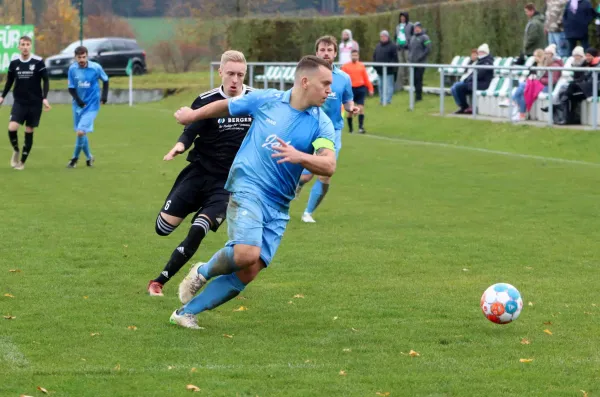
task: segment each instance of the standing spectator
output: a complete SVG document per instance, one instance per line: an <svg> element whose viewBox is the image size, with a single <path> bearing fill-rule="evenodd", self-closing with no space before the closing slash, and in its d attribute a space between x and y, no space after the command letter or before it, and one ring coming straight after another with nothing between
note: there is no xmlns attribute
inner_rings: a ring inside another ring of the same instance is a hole
<svg viewBox="0 0 600 397"><path fill-rule="evenodd" d="M431 50L431 41L429 37L425 32L420 22L416 22L414 25L414 35L409 44L409 63L426 63L429 54ZM423 79L425 68L421 67L416 67L414 71L414 84L416 95L416 100L421 102L422 98Z"/></svg>
<svg viewBox="0 0 600 397"><path fill-rule="evenodd" d="M396 27L395 38L395 42L397 47L399 63L407 63L409 60L409 44L414 32L414 28L413 24L409 22L409 15L406 11L399 14L399 23ZM408 68L404 67L400 67L398 70L398 76L396 84L398 89L401 90L403 86L408 85L409 81Z"/></svg>
<svg viewBox="0 0 600 397"><path fill-rule="evenodd" d="M524 35L523 48L522 52L524 56L532 56L536 49L546 47L546 38L544 32L544 16L537 11L533 3L530 3L525 6L525 12L529 20L526 26Z"/></svg>
<svg viewBox="0 0 600 397"><path fill-rule="evenodd" d="M566 40L563 25L563 15L565 10L565 6L568 0L546 0L545 21L544 29L547 34L549 44L555 44L557 47L558 55L561 57L569 57L569 46Z"/></svg>
<svg viewBox="0 0 600 397"><path fill-rule="evenodd" d="M473 82L473 74L471 71L464 81L455 83L450 90L459 109L453 113L457 114L472 114L472 109L468 107L467 96L473 94L472 88ZM486 69L484 70L478 70L477 77L477 86L478 90L487 90L493 78L493 69ZM478 61L477 61L476 65L485 65L492 66L494 61L493 56L491 56L488 44L482 44L477 50Z"/></svg>
<svg viewBox="0 0 600 397"><path fill-rule="evenodd" d="M565 36L569 44L569 53L576 47L579 41L586 51L589 46L589 39L588 32L589 26L596 16L596 13L592 5L589 0L568 0L563 17L563 23Z"/></svg>
<svg viewBox="0 0 600 397"><path fill-rule="evenodd" d="M390 36L387 30L380 31L380 40L375 49L373 56L373 62L386 63L398 63L398 58L396 45L390 41ZM378 87L380 98L380 104L385 105L390 104L393 95L395 76L397 72L397 67L387 67L386 73L386 77L384 80L383 67L379 66L375 66L375 70L377 71L379 84Z"/></svg>
<svg viewBox="0 0 600 397"><path fill-rule="evenodd" d="M339 63L342 65L351 61L351 54L353 50L359 51L359 45L352 37L352 33L350 29L345 29L342 33L342 39L339 45Z"/></svg>

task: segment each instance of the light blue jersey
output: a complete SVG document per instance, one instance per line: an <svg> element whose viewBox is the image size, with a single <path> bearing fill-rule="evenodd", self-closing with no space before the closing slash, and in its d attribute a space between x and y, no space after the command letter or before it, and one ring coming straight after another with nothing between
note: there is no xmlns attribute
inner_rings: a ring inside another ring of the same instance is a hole
<svg viewBox="0 0 600 397"><path fill-rule="evenodd" d="M87 111L98 111L100 107L100 90L98 80L100 79L106 82L108 81L108 77L102 68L98 63L89 60L87 66L82 69L76 61L69 67L68 74L68 88L75 88L80 99L86 104L85 109ZM74 110L77 106L78 107L74 100L73 101Z"/></svg>
<svg viewBox="0 0 600 397"><path fill-rule="evenodd" d="M353 94L351 80L349 76L339 68L334 66L333 71L333 81L331 87L331 92L322 108L325 113L332 121L336 134L336 152L341 148L341 131L344 126L344 121L341 109L343 104L345 104L353 100Z"/></svg>
<svg viewBox="0 0 600 397"><path fill-rule="evenodd" d="M303 169L302 165L287 163L277 164L278 158L271 157L276 151L272 148L279 146L278 137L302 152L310 154L321 148L333 148L335 133L332 122L320 108L312 107L302 111L292 108L290 104L291 91L268 90L256 90L246 95L229 99L229 111L232 116L251 115L254 119L249 131L243 142L233 162L225 188L234 193L249 192L255 194L263 202L281 211L287 212L290 202L295 196L295 190Z"/></svg>

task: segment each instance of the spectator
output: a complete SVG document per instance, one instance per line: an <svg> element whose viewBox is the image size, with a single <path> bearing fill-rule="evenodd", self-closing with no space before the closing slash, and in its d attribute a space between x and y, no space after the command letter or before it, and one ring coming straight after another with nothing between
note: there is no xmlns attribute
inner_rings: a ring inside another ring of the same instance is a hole
<svg viewBox="0 0 600 397"><path fill-rule="evenodd" d="M414 25L414 34L409 44L409 63L426 63L429 54L431 50L431 40L422 27L421 22L416 22ZM416 94L416 100L421 102L422 98L423 79L425 68L421 67L414 67L414 86Z"/></svg>
<svg viewBox="0 0 600 397"><path fill-rule="evenodd" d="M565 36L569 44L569 52L573 51L579 41L586 51L589 46L589 39L588 32L589 26L596 16L596 13L592 5L589 0L570 0L566 5L563 17L563 23Z"/></svg>
<svg viewBox="0 0 600 397"><path fill-rule="evenodd" d="M468 106L467 99L467 95L472 95L473 75L471 68L471 71L465 80L454 84L450 90L459 109L453 113L457 114L472 114L472 109ZM493 78L493 69L486 70L477 70L477 86L478 90L487 90ZM476 51L478 59L475 65L493 65L494 60L490 53L488 44L482 44Z"/></svg>
<svg viewBox="0 0 600 397"><path fill-rule="evenodd" d="M365 133L364 124L364 106L367 93L372 96L374 92L373 86L369 79L368 73L363 63L359 61L359 54L358 50L352 50L352 61L345 64L340 68L350 76L354 101L355 105L359 107L359 114L358 118L359 124L359 133ZM350 133L353 133L353 115L349 114L347 118Z"/></svg>
<svg viewBox="0 0 600 397"><path fill-rule="evenodd" d="M512 119L516 122L526 120L527 103L525 98L525 94L528 84L534 84L532 80L536 79L532 73L526 82L521 83L513 96L513 100L518 104L518 113ZM564 66L562 61L560 58L556 58L556 45L549 45L544 51L543 66L554 67L560 67ZM544 87L540 92L549 93L549 71L537 72L542 74L538 81ZM559 80L561 73L560 71L552 71L553 85L554 87ZM536 94L534 99L537 98L537 94Z"/></svg>
<svg viewBox="0 0 600 397"><path fill-rule="evenodd" d="M563 15L565 10L565 6L568 0L546 0L545 21L545 25L544 27L548 37L548 44L556 44L559 57L569 57L569 45L565 37L563 26Z"/></svg>
<svg viewBox="0 0 600 397"><path fill-rule="evenodd" d="M390 41L390 36L387 30L380 31L380 40L375 49L373 56L373 61L380 63L398 63L398 58L396 45ZM397 72L397 67L387 67L385 80L382 66L376 66L375 69L377 71L379 84L378 87L380 98L380 104L385 105L390 104L393 95L395 76Z"/></svg>
<svg viewBox="0 0 600 397"><path fill-rule="evenodd" d="M339 63L342 65L347 63L351 61L351 54L353 50L359 51L359 45L352 37L352 33L350 29L345 29L342 33L342 39L339 45Z"/></svg>
<svg viewBox="0 0 600 397"><path fill-rule="evenodd" d="M535 50L539 48L544 48L546 45L546 40L544 32L544 18L536 9L534 4L528 3L524 9L526 14L529 19L525 29L522 56L532 56Z"/></svg>
<svg viewBox="0 0 600 397"><path fill-rule="evenodd" d="M396 27L395 38L398 54L399 63L409 63L409 44L414 32L414 25L409 22L409 15L406 11L399 14L399 22ZM398 68L397 88L401 90L404 86L409 84L409 75L408 68L404 67Z"/></svg>

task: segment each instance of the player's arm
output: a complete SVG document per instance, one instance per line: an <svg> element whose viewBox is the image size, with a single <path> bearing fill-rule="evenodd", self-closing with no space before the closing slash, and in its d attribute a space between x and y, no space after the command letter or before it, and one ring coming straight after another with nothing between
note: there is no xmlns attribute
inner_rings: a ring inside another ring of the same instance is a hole
<svg viewBox="0 0 600 397"><path fill-rule="evenodd" d="M295 164L299 164L313 174L329 177L334 174L336 167L336 161L334 145L333 141L325 138L318 138L313 144L316 151L314 155L302 152L296 149L279 138L277 138L280 145L272 148L278 152L272 155L273 158L279 158L278 164L289 162Z"/></svg>
<svg viewBox="0 0 600 397"><path fill-rule="evenodd" d="M4 89L1 96L0 97L0 105L4 100L4 99L12 87L13 83L14 83L15 77L14 73L10 67L9 68L7 74L7 78Z"/></svg>
<svg viewBox="0 0 600 397"><path fill-rule="evenodd" d="M99 74L99 78L101 79L103 83L102 90L101 102L102 104L106 104L107 103L109 87L109 79L105 72L101 66L99 66L99 71L98 69Z"/></svg>
<svg viewBox="0 0 600 397"><path fill-rule="evenodd" d="M86 104L83 101L79 96L76 89L73 74L73 69L70 68L68 72L68 90L73 99L77 104L80 108L84 108Z"/></svg>
<svg viewBox="0 0 600 397"><path fill-rule="evenodd" d="M43 104L46 110L50 110L51 108L47 98L49 91L49 78L47 70L44 62L42 60L40 67L39 72L41 75L43 85L42 90L43 88L42 96L43 94Z"/></svg>
<svg viewBox="0 0 600 397"><path fill-rule="evenodd" d="M230 115L228 103L229 103L229 99L222 99L224 100L215 101L207 105L195 110L188 107L183 107L176 111L174 115L178 122L179 123L185 125L189 125L197 121L205 120L211 118L219 118L226 117Z"/></svg>
<svg viewBox="0 0 600 397"><path fill-rule="evenodd" d="M342 98L343 103L345 110L349 113L357 114L361 110L354 104L353 97L352 86L350 78L348 76L345 86Z"/></svg>
<svg viewBox="0 0 600 397"><path fill-rule="evenodd" d="M204 125L204 120L200 120L202 121L197 121L186 127L173 148L164 156L163 160L168 161L172 160L178 155L183 153L189 149L193 143L195 139L200 133Z"/></svg>

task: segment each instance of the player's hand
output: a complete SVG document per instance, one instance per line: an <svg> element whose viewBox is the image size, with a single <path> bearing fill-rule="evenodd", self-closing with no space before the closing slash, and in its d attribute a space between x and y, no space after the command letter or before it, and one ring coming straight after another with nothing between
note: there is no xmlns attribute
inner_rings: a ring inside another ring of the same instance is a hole
<svg viewBox="0 0 600 397"><path fill-rule="evenodd" d="M0 105L3 103L4 99L3 97L0 97Z"/></svg>
<svg viewBox="0 0 600 397"><path fill-rule="evenodd" d="M179 142L163 157L163 161L168 161L172 160L178 155L184 152L185 152L185 147L183 143Z"/></svg>
<svg viewBox="0 0 600 397"><path fill-rule="evenodd" d="M281 158L276 162L279 164L287 162L294 164L299 164L302 160L305 155L305 153L299 151L281 139L277 138L279 145L273 145L272 149L278 152L278 153L271 154L273 158Z"/></svg>
<svg viewBox="0 0 600 397"><path fill-rule="evenodd" d="M194 122L193 115L194 111L191 108L187 107L183 107L176 111L174 115L177 120L177 122L183 125L188 125Z"/></svg>
<svg viewBox="0 0 600 397"><path fill-rule="evenodd" d="M83 108L87 105L82 101L81 100L77 102L77 105L81 108Z"/></svg>
<svg viewBox="0 0 600 397"><path fill-rule="evenodd" d="M372 96L370 97L374 96L374 92L372 90L370 93L369 91L369 96Z"/></svg>
<svg viewBox="0 0 600 397"><path fill-rule="evenodd" d="M360 110L361 109L357 106L356 105L352 106L352 107L350 111L353 114L351 115L355 115L359 114Z"/></svg>
<svg viewBox="0 0 600 397"><path fill-rule="evenodd" d="M104 105L107 103L107 98L102 98L101 100L101 104Z"/></svg>
<svg viewBox="0 0 600 397"><path fill-rule="evenodd" d="M51 110L52 107L50 105L48 100L46 99L43 100L43 105L46 111Z"/></svg>

